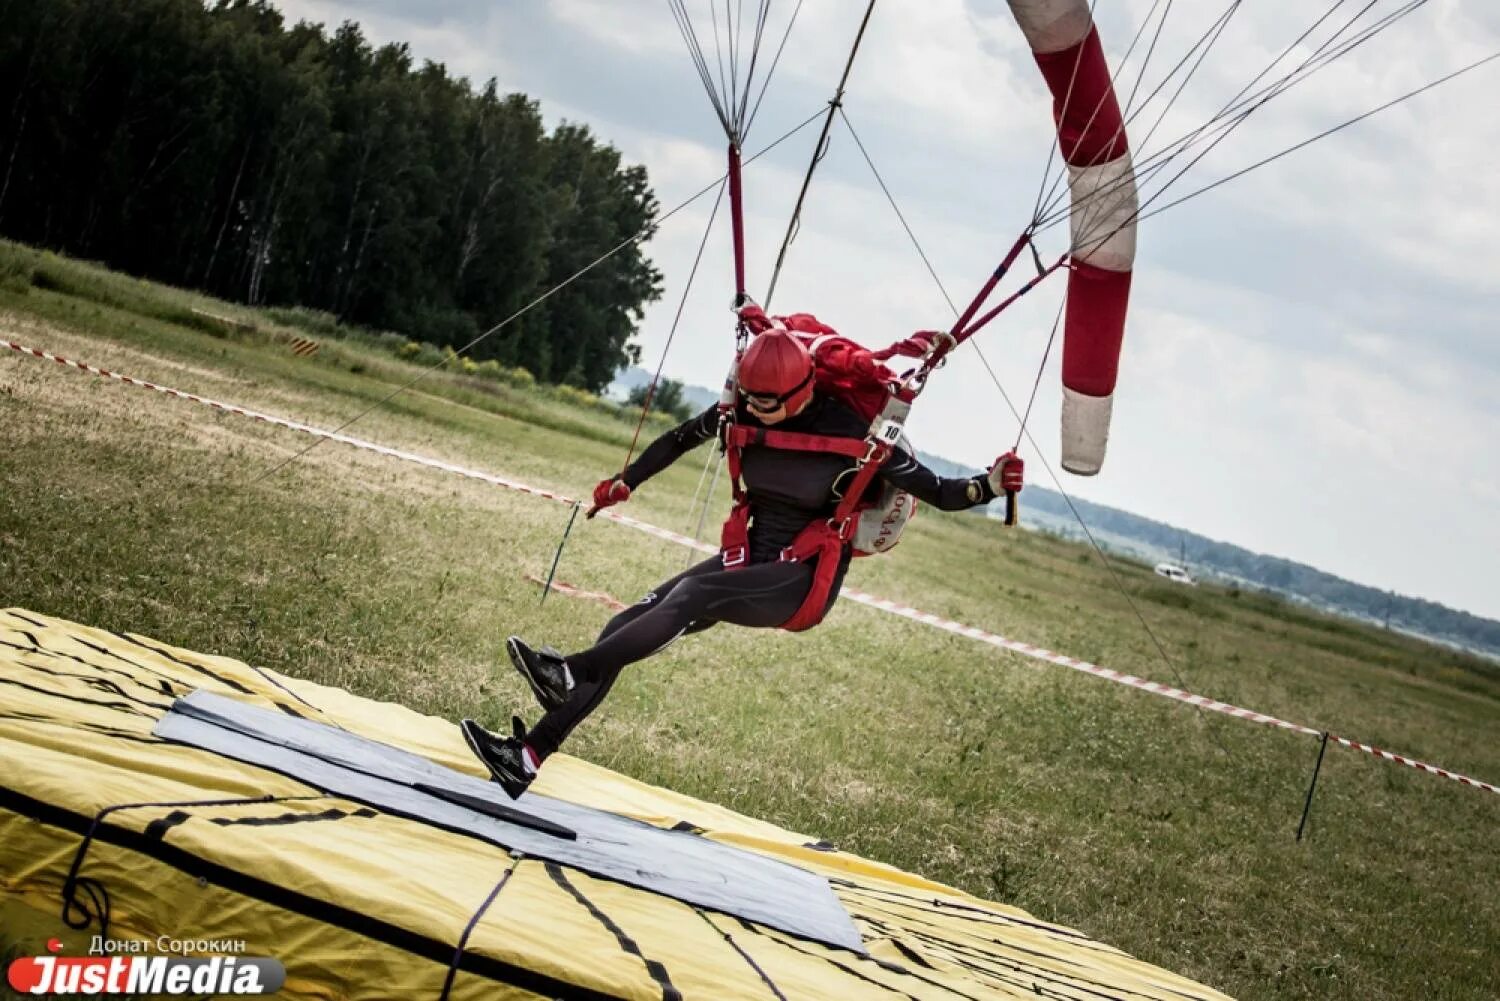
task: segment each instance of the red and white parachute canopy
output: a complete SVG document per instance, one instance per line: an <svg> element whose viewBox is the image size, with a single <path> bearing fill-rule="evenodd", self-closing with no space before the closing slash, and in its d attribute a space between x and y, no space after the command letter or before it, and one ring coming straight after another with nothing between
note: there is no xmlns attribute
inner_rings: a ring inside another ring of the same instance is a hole
<svg viewBox="0 0 1500 1001"><path fill-rule="evenodd" d="M1063 348L1062 465L1078 475L1095 475L1102 467L1108 435L1135 254L1135 218L1139 207L1134 173L1120 108L1087 0L1008 0L1013 15L1025 35L1052 94L1060 148L1070 176L1072 242Z"/></svg>

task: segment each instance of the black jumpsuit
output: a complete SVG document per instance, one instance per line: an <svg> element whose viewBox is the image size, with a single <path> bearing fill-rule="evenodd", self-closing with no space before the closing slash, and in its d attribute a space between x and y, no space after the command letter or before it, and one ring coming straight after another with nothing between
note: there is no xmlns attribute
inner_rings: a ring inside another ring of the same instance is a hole
<svg viewBox="0 0 1500 1001"><path fill-rule="evenodd" d="M742 477L750 503L749 551L747 566L725 571L717 554L660 585L607 623L594 647L565 657L576 684L568 702L544 715L525 739L540 758L548 756L603 699L624 667L657 651L685 633L699 631L720 622L752 627L778 627L798 610L811 587L815 562L782 562L779 555L808 523L831 516L855 468L852 458L829 453L799 452L747 444L741 452ZM878 477L940 510L959 510L990 502L995 496L985 477L942 478L900 449L880 469ZM717 436L718 412L714 406L655 440L621 476L632 490L696 446ZM818 393L804 410L774 425L780 431L862 439L870 425L843 402ZM847 545L828 599L830 606L837 597L852 552ZM749 427L765 426L743 405L735 418Z"/></svg>

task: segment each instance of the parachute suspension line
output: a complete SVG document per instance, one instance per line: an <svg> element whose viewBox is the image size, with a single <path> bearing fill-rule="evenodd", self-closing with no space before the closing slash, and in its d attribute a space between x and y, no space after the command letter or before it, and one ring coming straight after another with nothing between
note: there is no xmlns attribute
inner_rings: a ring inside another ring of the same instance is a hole
<svg viewBox="0 0 1500 1001"><path fill-rule="evenodd" d="M893 195L873 161L844 110L840 107L839 114L864 159L897 217L943 297L956 317L959 311L896 201Z"/></svg>
<svg viewBox="0 0 1500 1001"><path fill-rule="evenodd" d="M956 318L949 340L941 344L924 362L917 377L920 384L954 347L967 340L982 327L1068 261L1067 255L1060 256L1050 267L1043 266L1037 258L1029 227L1016 240L993 273L966 309L960 313L939 277L845 111L840 108L840 115L877 182ZM1025 248L1030 248L1038 263L1037 276L1026 283L1018 290L978 320L973 317ZM1018 419L1019 413L997 381L997 387Z"/></svg>
<svg viewBox="0 0 1500 1001"><path fill-rule="evenodd" d="M942 296L957 319L954 330L962 330L966 321L959 311L892 193L845 113L841 108L840 115L890 205ZM1025 416L1018 410L993 370L976 340L971 343L1001 396L1019 425L1018 444L1021 436L1029 437ZM997 273L1003 273L1019 254L1022 247L1029 245L1029 237L1024 233L1008 254ZM967 313L971 315L976 306L971 304ZM1058 315L1060 320L1062 313L1061 304ZM1042 365L1044 369L1046 358L1044 354ZM1041 372L1040 367L1037 378L1039 383ZM1057 328L1055 323L1053 330L1054 337ZM1029 416L1031 403L1026 409ZM1033 401L1037 390L1033 389ZM1051 340L1047 347L1050 352ZM1031 445L1036 449L1034 440Z"/></svg>
<svg viewBox="0 0 1500 1001"><path fill-rule="evenodd" d="M1319 46L1309 57L1282 77L1246 98L1245 94L1336 11L1346 0L1338 1L1284 50L1207 122L1169 144L1137 164L1136 179L1148 178L1163 171L1166 166L1209 132L1218 131L1219 135L1210 146L1210 150L1245 120L1251 112L1298 84L1425 4L1430 0L1411 0L1402 7L1363 29L1354 37L1339 43L1336 48L1330 49L1379 0L1372 0ZM1040 229L1046 230L1060 223L1068 214L1064 208L1041 220ZM1105 199L1121 182L1113 182L1089 194L1090 199ZM1186 167L1148 198L1147 204L1155 200L1185 172ZM1207 150L1192 162L1200 161Z"/></svg>
<svg viewBox="0 0 1500 1001"><path fill-rule="evenodd" d="M1068 174L1069 154L1064 155L1064 163L1055 177L1051 177L1051 165L1061 145L1061 136L1056 142L1049 145L1049 156L1043 172L1033 215L1033 226L1062 199L1057 191ZM1162 0L1155 1L1138 28L1134 37L1111 74L1108 87L1102 89L1086 123L1079 133L1081 137L1087 134L1116 90L1116 85L1125 65L1134 51ZM1103 147L1110 148L1125 134L1128 110L1143 79L1174 0L1168 0L1166 9L1158 23L1156 32L1143 60L1120 124ZM1083 61L1081 52L1072 69L1067 92L1057 116L1059 121L1065 120L1071 103L1079 67ZM1092 22L1096 0L1089 12Z"/></svg>
<svg viewBox="0 0 1500 1001"><path fill-rule="evenodd" d="M1363 29L1358 37L1344 42L1330 54L1329 48L1380 0L1371 0L1300 65L1285 76L1243 101L1246 93L1348 0L1337 0L1332 6L1249 82L1218 112L1205 123L1137 163L1133 180L1139 184L1159 173L1178 156L1210 131L1217 129L1222 133L1209 149L1242 123L1249 113L1385 29L1430 0L1413 0L1376 23ZM1148 104L1207 41L1190 71L1166 105L1140 145L1144 149L1224 29L1238 6L1232 4L1155 88L1138 109L1122 121L1122 129L1145 111ZM1039 231L1049 229L1069 217L1069 209L1061 206L1060 194L1049 202L1046 215L1038 220ZM1102 186L1087 196L1087 201L1099 204L1128 181L1121 179ZM1079 245L1100 244L1118 231L1119 227L1100 240L1082 239ZM1138 220L1133 217L1122 224L1127 225Z"/></svg>
<svg viewBox="0 0 1500 1001"><path fill-rule="evenodd" d="M711 448L706 451L704 464L691 501L688 510L688 522L684 527L684 535L691 535L696 543L698 537L692 534L694 522L694 512L699 511L699 502L703 495L702 492L709 475L709 468L718 454L718 449ZM692 558L691 551L688 559Z"/></svg>
<svg viewBox="0 0 1500 1001"><path fill-rule="evenodd" d="M697 201L726 180L721 176L607 251L596 259L456 350L455 355L462 357L480 343L492 336L626 248L651 237L660 225ZM325 441L334 437L426 378L447 363L440 360L420 370L416 375L335 428L328 438L321 437L246 484L246 488L255 486L298 460ZM744 161L753 162L803 130L821 115L819 110Z"/></svg>
<svg viewBox="0 0 1500 1001"><path fill-rule="evenodd" d="M1243 114L1225 126L1220 125L1253 103L1265 95L1275 96L1298 81L1297 75L1321 57L1326 50L1378 0L1373 0L1327 40L1300 66L1249 99L1242 102L1245 93L1277 65L1291 51L1347 0L1337 0L1332 7L1247 84L1208 121L1149 156L1144 155L1135 167L1134 181L1139 185L1164 170L1168 164L1207 133L1217 128L1230 132L1244 120ZM1206 35L1199 39L1179 63L1163 79L1135 112L1122 122L1122 129L1144 112L1149 104L1206 39ZM1049 216L1039 221L1040 228L1046 229L1068 216L1068 209L1058 207L1062 199L1058 198L1047 207ZM1162 111L1140 146L1142 153L1186 85L1186 79ZM1089 195L1090 200L1104 200L1124 183L1123 179L1103 186ZM1354 43L1329 58L1335 58L1365 39L1357 39ZM1222 16L1209 33L1220 29L1226 23ZM1429 0L1416 0L1407 11ZM1376 25L1375 31L1381 30L1385 25Z"/></svg>
<svg viewBox="0 0 1500 1001"><path fill-rule="evenodd" d="M726 133L732 133L731 119L720 95L729 88L723 86L723 65L722 52L719 57L719 68L721 89L715 87L713 77L709 68L690 15L683 0L668 0L668 4L689 52L690 57L718 118ZM718 33L716 27L712 33L717 49L718 43Z"/></svg>
<svg viewBox="0 0 1500 1001"><path fill-rule="evenodd" d="M717 74L709 62L686 0L668 0L668 4L698 76L727 139L735 145L744 145L754 113L750 103L755 91L760 52L769 18L771 0L758 0L747 40L745 19L744 0L739 0L732 10L730 0L724 0L722 25L716 0L708 3ZM758 109L796 17L794 12L770 68L764 75L754 107Z"/></svg>
<svg viewBox="0 0 1500 1001"><path fill-rule="evenodd" d="M1037 397L1042 377L1044 373L1062 321L1067 300L1065 295L1060 300L1056 316L1052 325L1025 409L1020 418L1020 425L1013 451L1018 451L1022 441L1027 435L1027 429L1030 415Z"/></svg>
<svg viewBox="0 0 1500 1001"><path fill-rule="evenodd" d="M1144 214L1141 218L1149 218L1231 181L1364 120L1492 62L1500 59L1500 50L1425 85L1408 92L1360 115L1315 135L1295 145L1254 163L1240 170Z"/></svg>
<svg viewBox="0 0 1500 1001"><path fill-rule="evenodd" d="M1143 150L1169 112L1241 6L1244 0L1232 0L1203 35L1199 37L1184 55L1142 102L1137 114L1141 113L1156 96L1197 53L1196 59L1161 112L1157 121L1137 146ZM1058 190L1067 172L1065 168L1054 180L1042 213L1064 212L1070 215L1079 208L1076 202L1067 210L1057 208L1064 201L1064 193ZM1107 212L1112 206L1097 190L1084 197L1084 222L1097 205L1100 212ZM1131 121L1122 114L1120 122L1109 141L1110 146L1124 135ZM1113 88L1114 76L1110 88L1097 104L1084 131L1091 126ZM1138 186L1141 170L1138 163L1128 175L1130 183ZM1125 177L1115 182L1117 192L1125 187ZM1042 221L1039 215L1032 223L1038 227ZM1075 246L1074 250L1081 253L1081 248ZM1142 65L1142 77L1147 68Z"/></svg>
<svg viewBox="0 0 1500 1001"><path fill-rule="evenodd" d="M1158 22L1151 42L1143 59L1134 83L1123 108L1123 123L1122 128L1133 120L1136 97L1156 49L1175 0L1168 0L1167 5ZM1156 10L1157 4L1153 2L1153 6L1143 21L1142 27L1149 23ZM1128 49L1124 59L1128 59L1130 53Z"/></svg>
<svg viewBox="0 0 1500 1001"><path fill-rule="evenodd" d="M727 94L728 104L731 109L736 105L739 75L738 70L738 37L730 11L730 0L724 0L725 28L727 45L729 57L729 78L730 88ZM743 0L739 1L739 12L743 14ZM714 0L708 0L711 12L714 6Z"/></svg>
<svg viewBox="0 0 1500 1001"><path fill-rule="evenodd" d="M1038 260L1038 277L1008 299L985 320L970 327L966 326L970 317L1013 263L1023 247L1029 247L1035 257L1036 251L1028 233L1022 233L975 301L961 314L868 153L846 115L841 113L846 125L885 195L942 295L957 319L953 329L954 346L966 339L982 325L1040 282L1046 275L1064 263L1065 258L1061 259L1050 269L1044 269ZM975 349L1000 394L1024 431L1027 424L994 373L978 344L974 342ZM941 357L935 355L936 361L941 361Z"/></svg>
<svg viewBox="0 0 1500 1001"><path fill-rule="evenodd" d="M746 282L742 172L742 149L754 115L758 111L801 7L801 0L794 10L769 68L765 73L753 109L750 102L755 92L756 75L770 10L770 0L758 0L747 51L745 37L744 0L731 9L730 0L724 0L722 38L716 1L710 0L709 9L719 75L717 89L685 0L667 0L696 70L727 139L727 171L735 274L736 304L742 302L747 295ZM743 77L741 73L742 55L745 60Z"/></svg>
<svg viewBox="0 0 1500 1001"><path fill-rule="evenodd" d="M834 95L828 104L828 110L813 154L806 172L778 254L763 304L764 308L769 308L790 245L800 228L802 211L809 188L815 172L827 152L833 120L836 113L841 113L846 86L856 57L877 0L870 0L862 19Z"/></svg>
<svg viewBox="0 0 1500 1001"><path fill-rule="evenodd" d="M707 5L710 17L710 30L713 37L718 61L721 90L721 94L728 95L732 93L732 82L735 78L732 47L730 52L729 68L726 75L726 64L716 10L717 6L714 0L709 0ZM727 133L729 117L727 113L722 117ZM726 27L729 22L728 13L726 8Z"/></svg>
<svg viewBox="0 0 1500 1001"><path fill-rule="evenodd" d="M1210 29L1166 75L1133 112L1132 107L1150 66L1150 61L1172 9L1173 2L1169 1L1158 23L1146 55L1143 59L1129 98L1120 114L1120 119L1115 131L1106 144L1106 148L1112 147L1116 142L1126 137L1129 126L1133 121L1182 67L1191 54L1216 28L1220 33L1238 9L1240 0L1235 0ZM1082 200L1083 211L1078 225L1073 227L1073 233L1082 233L1094 228L1088 225L1090 216L1107 217L1117 205L1103 196L1098 187L1093 191L1086 193ZM1135 198L1138 190L1140 172L1138 164L1132 162L1130 172L1099 187L1110 189L1114 193L1123 193L1129 189L1129 197ZM1088 256L1097 246L1089 246L1086 241L1076 240L1071 250L1082 257ZM1053 195L1047 210L1055 209L1063 200L1063 196L1057 192L1058 183L1054 183ZM1163 120L1182 91L1180 87L1164 108L1157 124ZM1121 62L1121 69L1133 50L1136 43L1134 39ZM1149 143L1150 132L1145 139L1135 144L1142 152ZM1150 21L1149 11L1136 36L1137 40ZM1202 60L1201 55L1199 61L1188 74L1183 85L1196 71ZM1102 96L1094 112L1095 117L1107 98ZM1070 217L1078 208L1078 203L1074 201L1069 210ZM1072 202L1075 195L1070 186L1068 201ZM1111 78L1111 91L1119 72ZM1034 225L1040 221L1039 216L1033 220ZM1060 172L1057 182L1061 181L1063 176ZM1093 124L1094 119L1091 115L1089 126ZM1203 56L1208 52L1205 47ZM1212 41L1207 48L1212 48Z"/></svg>
<svg viewBox="0 0 1500 1001"><path fill-rule="evenodd" d="M761 88L754 105L749 112L746 123L746 132L752 126L772 77L773 77L788 39L802 7L803 0L799 0L793 11L771 64L763 80Z"/></svg>
<svg viewBox="0 0 1500 1001"><path fill-rule="evenodd" d="M1046 189L1054 160L1061 145L1060 135L1057 142L1049 144L1048 155L1041 178L1037 201L1038 208L1034 212L1033 218L1040 214L1040 206L1044 199L1043 193ZM1054 116L1059 122L1070 104L1079 66L1083 60L1079 59L1074 62L1061 108L1055 110ZM1090 0L1088 11L1089 20L1092 25L1098 0ZM1066 175L1067 171L1065 164L1061 171L1061 175Z"/></svg>
<svg viewBox="0 0 1500 1001"><path fill-rule="evenodd" d="M1176 102L1186 84L1186 79L1163 108L1156 122L1138 145L1142 157L1135 167L1135 182L1138 186L1161 170L1164 165L1163 158L1168 162L1210 128L1225 117L1225 109L1221 108L1218 113L1201 126L1155 153L1147 155L1146 150L1157 129ZM1237 7L1228 10L1199 38L1183 57L1163 78L1137 108L1122 119L1121 130L1125 129L1141 115L1155 98L1192 56L1208 37L1227 25L1227 16L1232 14ZM1294 43L1263 70L1230 101L1226 108L1230 106L1273 67L1293 48L1346 0L1336 0L1334 6ZM1062 199L1058 198L1049 205L1047 211L1059 215L1065 214L1066 210L1058 210ZM1101 199L1110 193L1106 187L1092 193L1089 197ZM1188 79L1202 62L1201 56ZM1043 224L1056 220L1054 219L1042 220ZM1142 77L1145 69L1143 65Z"/></svg>
<svg viewBox="0 0 1500 1001"><path fill-rule="evenodd" d="M1190 168L1204 157L1256 110L1385 30L1397 21L1426 4L1430 0L1414 0L1364 30L1329 53L1328 48L1378 1L1373 0L1328 39L1303 63L1280 79L1248 98L1232 106L1227 113L1223 112L1210 124L1217 125L1219 120L1233 118L1226 124L1218 126L1219 134L1206 149L1169 180L1145 202L1142 208L1156 200ZM1188 137L1182 146L1152 172L1161 169L1207 130L1206 126Z"/></svg>
<svg viewBox="0 0 1500 1001"><path fill-rule="evenodd" d="M1022 438L1030 443L1037 458L1046 470L1058 493L1063 497L1075 519L1079 524L1099 560L1107 569L1114 585L1141 624L1163 662L1182 690L1191 690L1137 605L1126 589L1115 568L1099 544L1057 473L1030 433L1025 416L1016 408L981 349L977 341L971 341L974 350L1019 426L1018 443ZM929 259L911 228L905 224L905 218L890 191L851 126L850 131L886 196L895 210L918 253L925 262ZM1006 261L999 270L1003 271L1030 241L1029 232L1023 234L1007 255ZM957 315L957 310L945 287L929 264L929 271L942 294ZM1210 734L1223 752L1229 753L1214 730L1210 729ZM963 322L956 322L954 330L963 329ZM846 125L849 125L847 114L843 114ZM1060 304L1058 318L1062 317L1062 308ZM1056 322L1052 331L1055 337L1057 326ZM1044 355L1043 369L1047 360Z"/></svg>
<svg viewBox="0 0 1500 1001"><path fill-rule="evenodd" d="M1204 157L1252 112L1294 84L1285 82L1302 67L1275 85L1262 92L1265 96L1246 110L1203 151L1196 156L1164 185L1141 204L1137 211L1137 219L1148 218L1235 179L1367 118L1471 71L1500 56L1496 54L1473 63L1283 150L1149 212L1143 211L1159 198L1192 167ZM1360 37L1345 44L1340 52L1329 56L1300 79L1331 63L1332 59L1369 39L1428 0L1414 0L1404 8L1371 27Z"/></svg>
<svg viewBox="0 0 1500 1001"><path fill-rule="evenodd" d="M749 113L750 97L753 87L756 68L769 12L770 0L761 0L750 51L750 57L743 88L737 107L737 119L740 123L739 139L743 139L751 124ZM762 86L762 96L765 86L769 84L770 76L768 72ZM743 12L743 0L740 0L740 14L742 20ZM789 21L788 34L790 30Z"/></svg>
<svg viewBox="0 0 1500 1001"><path fill-rule="evenodd" d="M657 366L643 401L642 410L622 467L622 473L632 460L644 422L649 413L664 366L684 312L685 306L694 283L708 240L713 228L723 197L726 185L722 182L689 274Z"/></svg>
<svg viewBox="0 0 1500 1001"><path fill-rule="evenodd" d="M692 537L695 544L701 540L706 524L707 513L722 472L724 464L724 454L720 449L712 448L705 462L705 473L711 460L713 464L713 473L709 485L708 492L704 495L697 521ZM688 555L688 565L692 564L693 554L691 551Z"/></svg>
<svg viewBox="0 0 1500 1001"><path fill-rule="evenodd" d="M1192 60L1192 65L1182 77L1155 121L1138 144L1142 150L1146 148L1166 117L1231 23L1243 4L1243 0L1233 0L1222 13L1148 96L1137 110L1137 115L1144 114L1145 109L1182 67ZM1122 129L1128 123L1122 121Z"/></svg>

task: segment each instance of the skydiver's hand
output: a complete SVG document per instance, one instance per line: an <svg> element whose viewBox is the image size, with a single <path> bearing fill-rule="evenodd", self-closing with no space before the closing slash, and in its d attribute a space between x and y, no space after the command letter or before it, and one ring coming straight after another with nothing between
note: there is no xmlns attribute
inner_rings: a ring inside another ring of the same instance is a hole
<svg viewBox="0 0 1500 1001"><path fill-rule="evenodd" d="M1024 477L1024 461L1011 450L997 458L987 474L988 482L996 497L1009 493L1018 493L1023 489Z"/></svg>
<svg viewBox="0 0 1500 1001"><path fill-rule="evenodd" d="M624 501L628 500L631 494L631 489L621 478L617 476L601 480L595 487L592 498L593 505L586 514L586 518L592 518L602 509Z"/></svg>
<svg viewBox="0 0 1500 1001"><path fill-rule="evenodd" d="M913 358L926 358L934 349L935 345L942 341L950 342L949 349L953 347L951 334L946 331L922 330L914 333L909 337L896 342L876 354L877 359L884 360L896 355Z"/></svg>
<svg viewBox="0 0 1500 1001"><path fill-rule="evenodd" d="M923 330L895 343L891 347L892 352L906 357L920 358L926 355L938 334L936 331Z"/></svg>
<svg viewBox="0 0 1500 1001"><path fill-rule="evenodd" d="M848 353L846 361L850 372L859 377L872 380L877 380L890 375L877 361L873 353L863 348L853 348Z"/></svg>
<svg viewBox="0 0 1500 1001"><path fill-rule="evenodd" d="M759 334L771 328L773 324L762 308L753 302L747 302L736 309L737 314L741 322L753 333Z"/></svg>

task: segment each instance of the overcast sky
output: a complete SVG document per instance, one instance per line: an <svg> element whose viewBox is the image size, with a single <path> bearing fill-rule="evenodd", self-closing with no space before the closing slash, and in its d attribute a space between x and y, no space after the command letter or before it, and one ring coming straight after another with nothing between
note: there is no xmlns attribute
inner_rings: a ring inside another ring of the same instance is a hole
<svg viewBox="0 0 1500 1001"><path fill-rule="evenodd" d="M1500 277L1499 62L1495 62L1143 223L1108 461L1098 477L1061 476L1067 492L1385 588L1500 618ZM848 88L846 112L952 297L964 305L1030 217L1052 144L1049 98L1003 0L927 0L878 6ZM374 42L398 41L479 85L489 78L538 99L549 122L581 121L647 171L664 209L674 207L722 173L724 139L664 0L277 0L291 20L359 21ZM773 301L773 311L808 311L872 346L953 317L845 128L837 126ZM1435 0L1263 108L1176 183L1161 205L1500 49L1500 4ZM1138 159L1204 122L1334 3L1261 0L1243 5L1152 135L1180 73L1131 125ZM865 6L863 0L805 2L746 146L754 151L817 112L832 93ZM970 347L934 378L912 418L913 438L925 451L982 466L1016 439L1017 423ZM731 357L733 275L722 216L664 369L670 378L716 387ZM746 171L749 285L761 298L817 131L812 126ZM1024 406L1063 290L1061 274L985 330L979 345L1012 399ZM713 204L711 195L669 220L646 250L665 275L665 296L649 312L638 340L654 368ZM1230 4L1198 1L1172 7L1138 93L1148 95ZM1099 0L1097 14L1108 54L1117 63L1152 7L1151 0ZM1058 352L1053 352L1030 425L1042 456L1057 469ZM771 2L768 54L797 4ZM1153 20L1118 84L1129 92L1157 21ZM713 37L706 0L688 0L706 49ZM1053 485L1034 448L1025 446L1032 482ZM1041 237L1050 259L1067 249L1062 228ZM1367 0L1340 5L1324 32L1348 20ZM1377 0L1364 25L1404 5Z"/></svg>

